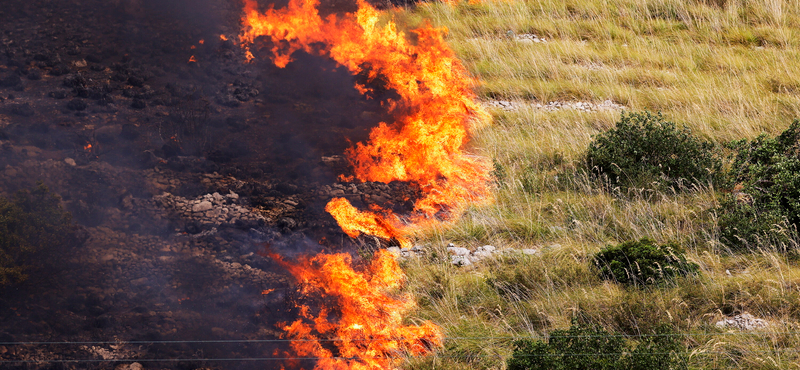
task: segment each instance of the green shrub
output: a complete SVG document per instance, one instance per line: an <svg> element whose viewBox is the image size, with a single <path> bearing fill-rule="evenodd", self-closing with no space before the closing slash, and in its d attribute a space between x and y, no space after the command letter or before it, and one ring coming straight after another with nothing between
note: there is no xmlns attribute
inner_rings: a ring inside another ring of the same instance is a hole
<svg viewBox="0 0 800 370"><path fill-rule="evenodd" d="M646 237L638 241L629 241L616 246L609 246L596 254L593 261L603 279L612 280L628 285L637 285L654 284L668 282L678 276L692 275L698 273L698 265L687 261L680 246L674 243L659 245Z"/></svg>
<svg viewBox="0 0 800 370"><path fill-rule="evenodd" d="M761 241L780 244L791 238L800 220L800 121L795 120L786 131L773 139L763 135L751 141L743 140L734 142L729 145L737 153L727 174L727 186L731 191L722 195L720 200L719 221L722 242L737 249Z"/></svg>
<svg viewBox="0 0 800 370"><path fill-rule="evenodd" d="M0 197L0 287L24 281L29 271L33 266L38 265L76 243L77 239L70 215L62 210L59 198L49 192L46 186L40 184L31 191L18 191L11 200Z"/></svg>
<svg viewBox="0 0 800 370"><path fill-rule="evenodd" d="M581 325L574 322L568 330L556 330L551 333L547 342L524 339L515 342L513 355L508 361L508 370L585 370L628 369L632 370L673 369L686 369L685 350L679 342L671 329L665 325L659 326L652 335L643 336L637 345L628 345L623 336L613 334L596 325Z"/></svg>
<svg viewBox="0 0 800 370"><path fill-rule="evenodd" d="M595 175L606 176L612 184L627 187L651 187L656 183L658 188L666 186L678 190L682 185L701 184L713 180L721 168L721 160L716 155L712 144L696 137L686 128L679 129L673 122L665 121L661 114L654 115L649 112L627 114L623 113L615 128L596 136L589 147L585 163Z"/></svg>

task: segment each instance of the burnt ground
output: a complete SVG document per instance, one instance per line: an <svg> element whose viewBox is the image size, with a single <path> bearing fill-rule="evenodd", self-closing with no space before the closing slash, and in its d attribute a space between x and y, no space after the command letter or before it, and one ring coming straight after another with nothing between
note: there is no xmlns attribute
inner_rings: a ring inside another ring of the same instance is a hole
<svg viewBox="0 0 800 370"><path fill-rule="evenodd" d="M0 367L11 369L112 369L138 362L146 369L232 369L275 368L275 361L220 361L207 359L263 358L286 346L284 342L251 342L278 339L276 323L294 318L292 280L280 267L260 254L266 246L287 256L324 251L353 251L375 241L346 238L322 207L333 196L345 196L359 206L371 203L406 210L411 203L393 200L413 198L413 189L403 184L338 183L336 177L349 170L341 155L350 144L367 138L370 128L391 119L380 112L380 102L391 95L390 90L366 99L353 88L355 77L328 59L297 52L296 61L282 70L271 65L263 49L253 48L257 61L247 64L237 43L241 3L222 0L3 0L0 17L0 195L8 197L17 190L31 188L39 180L61 197L64 208L71 213L85 241L31 271L30 280L0 292Z"/></svg>

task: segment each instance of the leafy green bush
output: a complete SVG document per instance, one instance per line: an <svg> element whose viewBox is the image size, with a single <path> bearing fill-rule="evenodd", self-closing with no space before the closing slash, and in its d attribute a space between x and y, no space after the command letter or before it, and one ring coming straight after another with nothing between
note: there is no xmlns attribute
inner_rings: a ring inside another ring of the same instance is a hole
<svg viewBox="0 0 800 370"><path fill-rule="evenodd" d="M649 112L627 114L623 113L615 128L596 136L589 147L586 159L587 166L595 175L606 176L612 184L627 187L650 187L656 183L658 187L667 186L678 190L681 184L685 185L706 183L714 178L721 169L721 160L716 155L712 144L696 137L686 128L679 129L673 122L665 121L661 114L654 115Z"/></svg>
<svg viewBox="0 0 800 370"><path fill-rule="evenodd" d="M722 195L720 200L719 221L722 241L732 247L739 248L761 241L776 243L786 242L792 235L800 220L800 120L795 120L786 131L773 139L763 135L751 141L743 140L731 143L729 147L737 152L727 176L727 187L733 191Z"/></svg>
<svg viewBox="0 0 800 370"><path fill-rule="evenodd" d="M613 334L596 325L580 325L573 321L573 325L567 330L556 330L551 333L547 342L524 339L515 342L513 355L508 361L508 370L585 370L628 369L632 370L673 369L686 369L685 350L679 342L671 329L665 325L659 326L652 335L642 336L641 340L636 346L628 345L623 336Z"/></svg>
<svg viewBox="0 0 800 370"><path fill-rule="evenodd" d="M0 287L25 280L30 269L70 246L78 240L69 213L63 211L58 197L50 193L46 186L40 184L31 191L18 191L11 200L0 198Z"/></svg>
<svg viewBox="0 0 800 370"><path fill-rule="evenodd" d="M671 281L674 277L692 275L698 273L698 265L687 261L680 246L674 243L659 245L646 237L638 241L629 241L616 246L610 246L597 253L594 258L594 264L599 270L602 278L619 282L626 285L640 285L662 283Z"/></svg>

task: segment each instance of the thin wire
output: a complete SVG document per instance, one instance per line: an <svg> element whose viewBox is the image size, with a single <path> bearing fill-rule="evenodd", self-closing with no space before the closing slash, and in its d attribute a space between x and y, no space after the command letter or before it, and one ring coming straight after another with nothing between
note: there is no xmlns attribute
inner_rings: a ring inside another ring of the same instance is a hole
<svg viewBox="0 0 800 370"><path fill-rule="evenodd" d="M0 342L0 345L37 345L84 344L178 344L195 343L199 344L208 343L275 343L298 342L324 342L347 341L393 341L422 340L426 338L370 338L352 339L335 338L331 339L284 339L240 340L211 340L135 341L50 341L36 342L32 341L20 342ZM633 338L692 336L764 336L789 335L800 335L800 332L722 332L720 333L676 333L631 335L621 334L593 335L559 335L560 338L598 338L605 337L612 338L616 337ZM446 337L442 340L476 340L499 339L513 340L522 339L530 339L539 340L545 337L523 336L483 336L481 337Z"/></svg>
<svg viewBox="0 0 800 370"><path fill-rule="evenodd" d="M166 362L189 361L286 361L309 360L321 360L325 359L336 360L346 360L350 361L374 359L395 360L407 359L407 357L397 356L393 357L387 356L382 357L273 357L267 358L263 357L249 358L192 358L170 359L82 359L71 360L65 359L41 360L0 360L0 363L88 363L111 362ZM601 353L576 353L542 354L532 354L518 355L515 357L543 357L566 356L610 356L629 355L633 356L650 355L720 355L729 354L726 352L653 352L639 353L623 352ZM482 354L480 355L434 355L438 358L472 358L479 357L484 358L493 357L502 358L502 355ZM800 350L794 349L785 349L787 350L765 351L747 351L744 353L772 353L776 352L791 353L800 353Z"/></svg>

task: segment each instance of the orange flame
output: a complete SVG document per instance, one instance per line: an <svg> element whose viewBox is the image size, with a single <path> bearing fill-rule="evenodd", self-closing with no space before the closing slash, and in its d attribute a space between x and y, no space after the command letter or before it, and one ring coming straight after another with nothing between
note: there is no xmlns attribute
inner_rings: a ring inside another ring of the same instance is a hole
<svg viewBox="0 0 800 370"><path fill-rule="evenodd" d="M197 42L201 45L203 45L205 41L203 40L205 39L201 39Z"/></svg>
<svg viewBox="0 0 800 370"><path fill-rule="evenodd" d="M360 211L351 205L347 199L343 198L333 198L326 206L325 210L333 216L345 233L354 238L362 234L373 235L381 238L388 239L396 238L404 249L411 246L409 241L404 238L400 237L400 232L391 224L378 214Z"/></svg>
<svg viewBox="0 0 800 370"><path fill-rule="evenodd" d="M227 41L228 39L224 34L220 34L219 38L220 38L221 41Z"/></svg>
<svg viewBox="0 0 800 370"><path fill-rule="evenodd" d="M385 250L377 251L369 264L359 271L352 267L352 257L347 254L323 254L312 257L301 257L296 264L287 262L277 255L269 254L292 273L306 294L315 293L323 295L326 303L332 301L336 304L314 307L304 304L298 304L302 317L281 327L292 340L291 347L299 357L319 357L315 369L371 369L393 369L404 354L421 355L442 344L443 336L437 325L427 321L416 327L402 324L404 315L416 306L408 294L398 296L392 293L401 287L405 276L391 253Z"/></svg>
<svg viewBox="0 0 800 370"><path fill-rule="evenodd" d="M90 151L92 148L92 144L90 143L88 143L83 147L84 151Z"/></svg>
<svg viewBox="0 0 800 370"><path fill-rule="evenodd" d="M189 60L188 63L196 63L197 61L194 55L192 55Z"/></svg>
<svg viewBox="0 0 800 370"><path fill-rule="evenodd" d="M392 21L379 25L379 12L363 0L356 0L359 7L356 13L332 14L324 18L317 12L318 0L293 0L283 9L270 8L264 13L259 13L254 0L245 0L244 30L240 37L245 48L261 35L270 38L273 43L271 59L276 66L284 67L292 61L292 53L298 50L328 56L355 74L365 72L372 80L382 75L390 88L397 92L401 99L389 102L388 110L396 118L394 123L382 123L370 132L369 142L357 144L346 151L356 178L362 181L390 182L396 180L414 183L425 194L415 202L416 216L409 218L413 222L419 222L434 215L445 218L461 211L469 201L489 198L488 180L489 167L486 161L464 152L470 122L486 121L489 116L476 100L472 90L475 82L444 41L445 30L427 26L411 31L417 40L411 43ZM338 204L328 209L349 235L354 231L375 230L374 221L383 216L351 218L354 214L350 208ZM392 221L382 220L383 224L392 226L398 238L407 227L391 217ZM369 91L368 86L356 85L358 91ZM253 58L248 49L248 59ZM347 213L336 215L337 211Z"/></svg>

